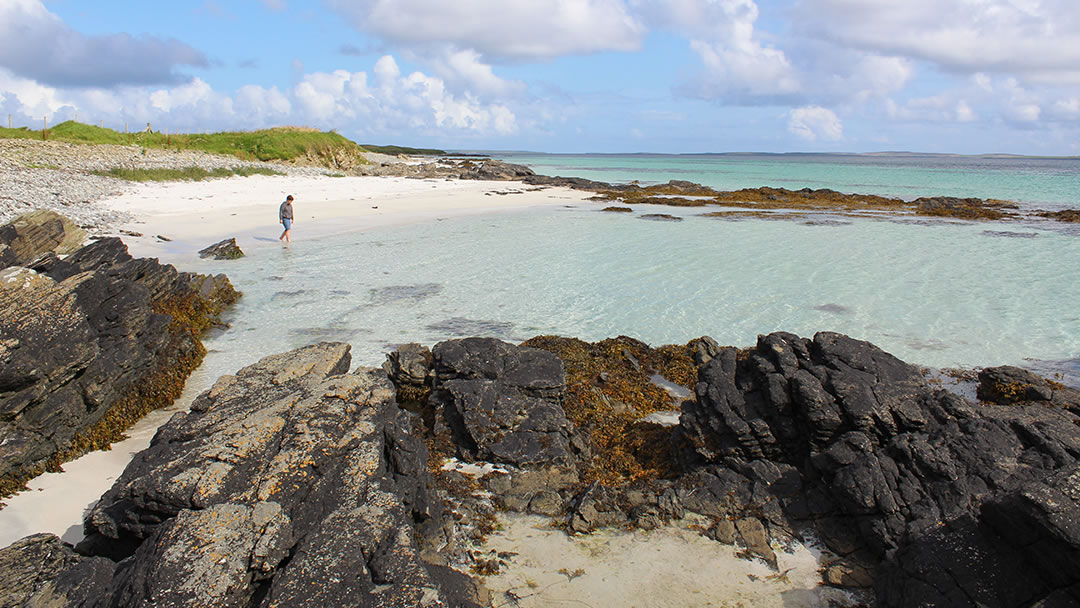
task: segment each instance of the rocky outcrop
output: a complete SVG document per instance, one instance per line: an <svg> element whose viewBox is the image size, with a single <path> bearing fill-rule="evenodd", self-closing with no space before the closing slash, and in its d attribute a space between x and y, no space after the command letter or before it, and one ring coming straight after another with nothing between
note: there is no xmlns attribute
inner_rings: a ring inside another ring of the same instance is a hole
<svg viewBox="0 0 1080 608"><path fill-rule="evenodd" d="M69 254L81 247L87 236L85 232L68 219L52 211L46 210L36 210L19 216L0 227L0 268L15 266L29 266L48 254Z"/></svg>
<svg viewBox="0 0 1080 608"><path fill-rule="evenodd" d="M512 164L492 159L488 159L480 163L467 163L468 168L460 173L459 178L469 180L514 181L518 181L535 175L534 171L523 165Z"/></svg>
<svg viewBox="0 0 1080 608"><path fill-rule="evenodd" d="M55 255L39 257L34 269L15 266L0 271L0 365L0 496L17 490L26 479L92 449L104 448L122 436L122 431L151 409L170 404L180 393L187 375L200 363L205 351L198 336L218 320L220 313L240 296L223 275L213 277L181 272L151 259L133 259L119 239L103 239L76 251L62 260Z"/></svg>
<svg viewBox="0 0 1080 608"><path fill-rule="evenodd" d="M235 238L229 238L203 249L198 252L200 258L204 258L211 257L216 260L237 259L244 257L245 255L238 245Z"/></svg>
<svg viewBox="0 0 1080 608"><path fill-rule="evenodd" d="M125 606L473 606L479 595L471 579L446 567L439 552L453 543L442 505L432 490L424 444L411 433L409 415L396 405L392 385L382 371L361 368L349 374L350 356L347 344L323 343L266 358L216 382L193 403L190 412L177 414L159 430L149 448L140 452L86 518L87 539L78 547L81 553L98 557L78 557L51 539L30 537L3 551L18 554L31 566L0 568L0 577L37 568L19 590L24 596L47 590L55 597L75 597L69 582L76 569L112 565L94 570L94 585L84 585L75 604ZM48 567L33 565L44 561L34 555L50 555Z"/></svg>
<svg viewBox="0 0 1080 608"><path fill-rule="evenodd" d="M430 402L436 413L436 434L449 433L460 457L469 460L481 460L527 467L548 465L567 466L574 463L574 451L571 441L572 428L562 408L565 386L561 361L553 354L537 349L513 346L492 338L469 338L442 342L433 349L433 384Z"/></svg>
<svg viewBox="0 0 1080 608"><path fill-rule="evenodd" d="M82 606L91 605L91 599L101 595L111 579L116 566L110 559L81 556L53 534L36 534L24 538L0 550L0 606L7 607Z"/></svg>
<svg viewBox="0 0 1080 608"><path fill-rule="evenodd" d="M724 467L748 478L759 491L773 495L777 507L764 523L794 530L801 522L813 525L829 548L855 565L881 563L888 574L878 582L878 599L885 606L920 605L926 595L896 594L895 589L922 585L933 590L945 604L983 601L990 577L995 585L1024 587L1026 600L1009 595L986 605L1016 606L1047 597L1080 581L1080 575L1029 579L1030 570L1014 569L1001 555L1029 550L1027 543L1053 536L1051 523L1041 526L1042 532L1003 537L984 521L987 513L1011 513L1018 519L1036 503L1015 499L1048 478L1076 467L1080 458L1080 428L1075 415L1061 409L1038 406L980 406L929 385L917 369L868 344L836 334L819 333L812 341L780 333L761 337L756 348L745 351L725 349L701 369L696 401L684 404L682 427L696 457L714 469ZM1050 508L1058 521L1079 515L1067 501ZM1063 551L1077 550L1065 531L1055 536ZM787 471L782 475L761 475L754 467ZM769 479L789 479L780 490Z"/></svg>
<svg viewBox="0 0 1080 608"><path fill-rule="evenodd" d="M1007 210L1014 210L1019 207L1014 203L989 199L945 197L924 197L911 202L918 214L923 215L949 217L972 220L997 220L1015 216Z"/></svg>

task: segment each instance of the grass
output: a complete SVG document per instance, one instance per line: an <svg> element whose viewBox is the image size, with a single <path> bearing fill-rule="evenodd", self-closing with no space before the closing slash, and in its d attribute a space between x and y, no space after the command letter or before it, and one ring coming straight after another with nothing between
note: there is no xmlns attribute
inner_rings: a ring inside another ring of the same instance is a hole
<svg viewBox="0 0 1080 608"><path fill-rule="evenodd" d="M94 171L93 174L138 182L163 181L179 181L183 180L200 181L211 178L217 178L230 177L235 175L245 177L256 174L263 175L284 175L279 172L268 168L258 167L241 167L234 169L217 168L209 171L199 167L189 167L182 169L138 169L116 168L105 171Z"/></svg>
<svg viewBox="0 0 1080 608"><path fill-rule="evenodd" d="M302 127L282 127L246 132L222 132L202 134L168 134L157 131L149 132L120 133L111 129L69 121L48 128L46 132L24 128L0 128L0 138L45 139L70 143L132 145L153 149L195 150L209 153L235 156L244 160L279 161L305 160L334 167L350 164L367 164L361 155L366 150L354 142L334 132L324 132Z"/></svg>
<svg viewBox="0 0 1080 608"><path fill-rule="evenodd" d="M444 156L448 154L444 150L432 149L414 148L401 146L387 145L383 146L368 144L363 144L362 147L366 150L371 152L392 155L402 154L413 155Z"/></svg>

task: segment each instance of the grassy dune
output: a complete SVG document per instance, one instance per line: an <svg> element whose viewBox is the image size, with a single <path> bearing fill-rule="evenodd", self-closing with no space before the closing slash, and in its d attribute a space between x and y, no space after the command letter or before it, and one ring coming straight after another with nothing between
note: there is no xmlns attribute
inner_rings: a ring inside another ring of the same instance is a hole
<svg viewBox="0 0 1080 608"><path fill-rule="evenodd" d="M223 132L203 134L167 134L160 132L121 133L110 129L70 121L66 121L49 128L44 135L41 130L0 128L0 138L46 139L71 143L133 145L156 149L195 150L216 154L231 155L246 160L272 160L289 161L304 160L333 167L366 163L361 154L366 150L350 140L336 133L296 127L283 127L247 132Z"/></svg>
<svg viewBox="0 0 1080 608"><path fill-rule="evenodd" d="M190 180L195 181L202 181L206 179L236 176L267 175L284 175L272 169L261 167L241 167L234 169L221 168L209 170L198 167L190 167L182 169L139 169L115 168L105 171L93 171L94 174L137 182Z"/></svg>

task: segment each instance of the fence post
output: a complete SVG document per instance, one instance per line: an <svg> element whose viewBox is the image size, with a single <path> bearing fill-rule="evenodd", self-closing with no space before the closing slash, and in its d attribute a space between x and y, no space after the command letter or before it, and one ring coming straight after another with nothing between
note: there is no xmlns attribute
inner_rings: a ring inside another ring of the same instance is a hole
<svg viewBox="0 0 1080 608"><path fill-rule="evenodd" d="M47 116L43 118L43 130L42 134L43 136L43 140L47 140Z"/></svg>

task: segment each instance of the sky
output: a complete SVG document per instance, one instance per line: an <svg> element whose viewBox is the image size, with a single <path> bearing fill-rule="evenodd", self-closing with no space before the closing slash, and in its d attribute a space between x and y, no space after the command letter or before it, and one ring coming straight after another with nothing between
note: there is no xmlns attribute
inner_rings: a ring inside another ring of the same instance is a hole
<svg viewBox="0 0 1080 608"><path fill-rule="evenodd" d="M108 0L0 0L0 115L9 114L14 125L36 128L70 119L109 127L184 132L255 129L292 124L336 131L358 142L463 150L525 150L545 152L858 152L891 151L1080 155L1080 0L241 0L203 0L167 2Z"/></svg>

